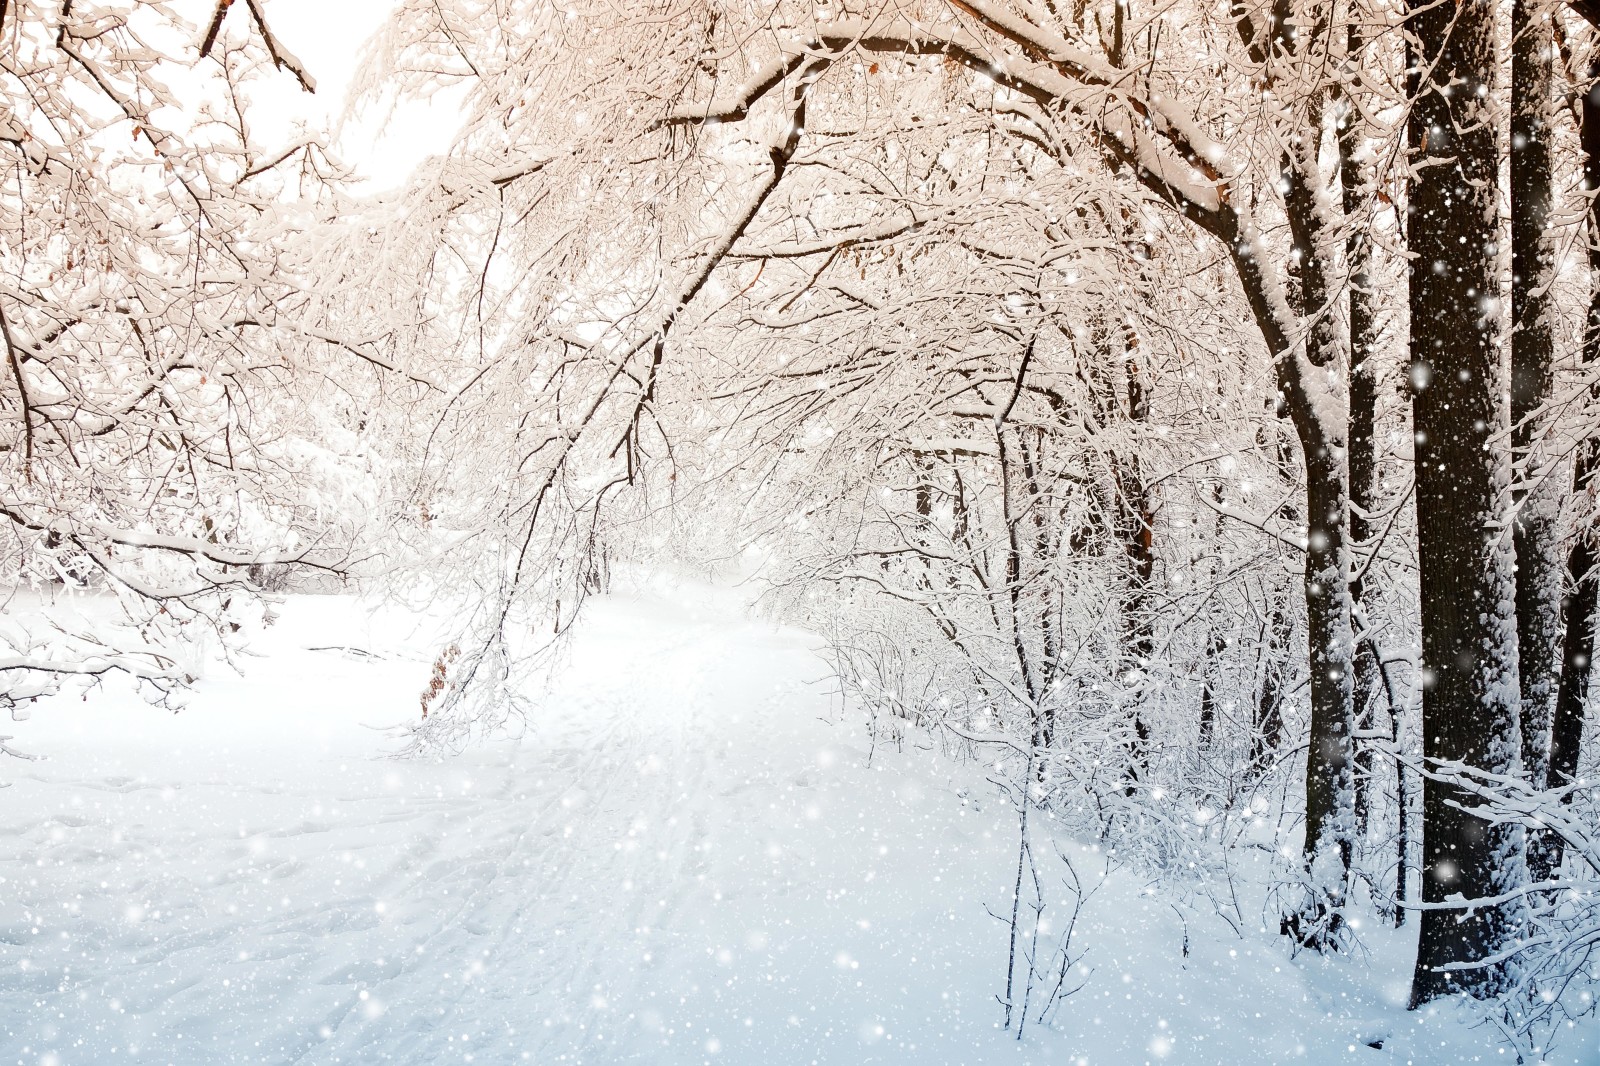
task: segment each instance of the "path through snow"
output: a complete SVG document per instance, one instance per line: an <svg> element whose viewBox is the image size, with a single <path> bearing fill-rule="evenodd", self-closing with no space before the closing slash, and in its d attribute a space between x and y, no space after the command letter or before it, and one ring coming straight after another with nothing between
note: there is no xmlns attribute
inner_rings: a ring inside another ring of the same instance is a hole
<svg viewBox="0 0 1600 1066"><path fill-rule="evenodd" d="M734 594L691 585L647 596L597 601L529 734L437 762L385 760L384 726L412 712L431 651L392 614L373 622L341 598L292 598L241 679L218 671L176 717L108 691L42 705L14 742L50 759L0 766L13 787L0 794L0 1063L653 1063L1185 1063L1505 1061L1489 1032L1402 1011L1405 938L1377 935L1366 960L1290 960L1275 936L1238 935L1211 914L1150 894L1135 872L1115 873L1094 898L1079 937L1093 974L1047 1029L1031 1028L1021 1044L997 1027L1006 933L983 909L1003 906L1014 865L1014 824L979 772L928 752L870 751L862 731L834 717L808 636L748 620ZM1552 1062L1600 1062L1594 1030L1569 1035Z"/></svg>

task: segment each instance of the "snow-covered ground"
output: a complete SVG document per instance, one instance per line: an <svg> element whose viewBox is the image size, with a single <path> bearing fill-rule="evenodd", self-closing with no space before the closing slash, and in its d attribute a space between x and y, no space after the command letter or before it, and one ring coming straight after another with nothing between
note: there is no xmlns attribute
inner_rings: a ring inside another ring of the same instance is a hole
<svg viewBox="0 0 1600 1066"><path fill-rule="evenodd" d="M835 714L809 637L748 619L736 594L688 584L596 602L529 733L440 761L388 759L385 727L414 713L433 649L393 612L374 621L344 598L291 598L242 678L215 670L186 711L171 716L111 690L49 702L7 731L47 761L1 763L0 822L0 1063L739 1063L1438 1063L1511 1061L1492 1033L1449 1006L1424 1014L1403 1011L1410 948L1406 932L1369 931L1353 959L1290 958L1282 939L1254 929L1238 934L1209 907L1166 896L1135 870L1116 870L1091 898L1077 935L1088 983L1020 1041L1000 1028L1007 932L985 909L1003 910L1015 869L1015 821L976 769L928 751L870 748L861 728ZM1594 1026L1565 1033L1551 1063L1600 1063L1600 1034ZM1100 867L1082 845L1064 842L1092 887Z"/></svg>

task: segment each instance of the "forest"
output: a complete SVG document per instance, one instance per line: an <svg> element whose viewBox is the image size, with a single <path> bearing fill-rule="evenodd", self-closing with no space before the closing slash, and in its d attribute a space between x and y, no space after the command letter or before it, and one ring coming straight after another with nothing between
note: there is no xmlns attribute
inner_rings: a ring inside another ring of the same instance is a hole
<svg viewBox="0 0 1600 1066"><path fill-rule="evenodd" d="M1590 713L1600 568L1600 1L1527 0L372 0L364 45L297 0L0 0L0 708L0 1050L28 1063L482 1061L1326 1062L1600 1062L1600 727ZM407 173L373 174L352 127L419 145L418 105L447 128ZM1107 1034L1125 990L1151 1032ZM884 964L841 944L870 931ZM282 120L314 99L328 119Z"/></svg>

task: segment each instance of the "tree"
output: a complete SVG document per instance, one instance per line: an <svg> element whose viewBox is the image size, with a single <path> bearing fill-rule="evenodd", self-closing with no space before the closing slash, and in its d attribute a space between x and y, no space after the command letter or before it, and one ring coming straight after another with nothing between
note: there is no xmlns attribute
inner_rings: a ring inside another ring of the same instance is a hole
<svg viewBox="0 0 1600 1066"><path fill-rule="evenodd" d="M1578 526L1566 559L1565 592L1561 605L1564 625L1559 684L1549 739L1545 784L1567 790L1577 781L1595 644L1596 611L1600 596L1595 567L1598 560L1593 514L1580 512ZM1580 145L1583 167L1583 188L1590 198L1585 220L1588 240L1589 296L1582 337L1581 366L1591 372L1600 357L1600 204L1594 197L1600 186L1600 100L1596 87L1600 69L1591 58L1586 89L1580 95ZM1600 469L1600 443L1590 431L1579 441L1573 463L1572 494L1584 507L1592 497L1596 472ZM1545 880L1560 870L1566 842L1559 836L1536 829L1531 832L1538 844L1529 848L1530 874L1537 880ZM1600 393L1591 379L1587 397L1591 406L1600 403ZM1600 12L1588 7L1583 12L1591 22L1600 21ZM1570 805L1572 792L1566 791L1561 800Z"/></svg>
<svg viewBox="0 0 1600 1066"><path fill-rule="evenodd" d="M1303 608L1308 729L1301 870L1283 928L1308 946L1337 946L1360 834L1357 783L1379 751L1402 757L1397 717L1386 740L1372 721L1380 690L1400 709L1380 632L1414 625L1400 569L1410 512L1398 488L1384 516L1380 429L1406 432L1378 399L1387 272L1410 256L1409 335L1420 589L1423 707L1425 901L1495 899L1521 885L1520 831L1472 814L1446 769L1510 772L1541 749L1539 724L1523 735L1520 707L1550 709L1544 664L1561 629L1549 593L1558 514L1549 509L1553 305L1549 285L1549 35L1539 7L1519 7L1510 96L1518 132L1512 169L1514 426L1498 413L1502 317L1496 131L1506 103L1489 4L1408 7L1404 35L1370 30L1400 13L1313 1L1164 9L1138 23L1127 5L1055 7L976 0L734 10L683 0L628 14L407 4L387 52L409 79L437 69L472 86L471 116L455 157L417 191L422 218L452 218L452 237L429 244L417 310L446 307L476 348L451 354L440 422L488 454L515 456L494 507L451 522L464 541L495 544L492 585L501 605L547 580L526 561L541 549L564 569L604 498L676 453L664 383L684 350L728 360L716 397L773 416L757 435L766 469L837 457L806 436L851 411L850 489L818 504L853 548L828 553L858 583L862 552L921 558L916 567L880 560L872 579L896 596L941 572L940 596L983 573L972 629L1009 648L1018 677L969 683L991 703L1025 706L1032 747L1052 735L1045 699L1071 624L1031 612L1027 588L1057 588L1077 545L1123 546L1121 662L1172 653L1145 622L1170 530L1156 512L1174 498L1139 449L1116 454L1112 507L1074 509L1089 478L1066 463L1062 414L1035 406L1037 375L1082 360L1088 404L1126 397L1127 423L1163 427L1157 379L1140 373L1124 312L1089 318L1094 344L1051 322L1044 295L1089 242L1162 244L1183 223L1232 273L1219 303L1244 311L1297 447L1284 448L1274 484L1298 483L1304 495L1254 519L1204 492L1183 501L1247 524L1301 553L1300 601L1262 610L1261 643L1285 642ZM1487 996L1503 987L1495 963L1518 919L1515 904L1425 916L1415 998L1420 1003L1452 987ZM1262 686L1261 737L1294 712L1292 682ZM496 334L485 301L516 311L519 327ZM1117 189L1117 202L1091 208L1074 199L1083 188ZM1215 730L1218 692L1202 681L1200 718ZM980 541L934 557L929 544L977 531ZM1407 147L1383 118L1409 109ZM970 490L976 469L1003 482L989 495ZM763 357L799 350L801 365L774 369ZM637 231L649 237L625 250L610 234ZM1224 655L1207 635L1196 643L1208 662ZM943 391L975 400L975 423ZM1021 534L1041 515L1046 532L1029 544ZM1005 542L998 572L983 554ZM911 278L945 301L920 300ZM1136 726L1129 764L1144 758Z"/></svg>
<svg viewBox="0 0 1600 1066"><path fill-rule="evenodd" d="M1327 88L1305 74L1322 67L1320 34L1297 34L1286 10L1275 9L1264 28L1243 8L1233 9L1232 24L1254 70L1287 103L1266 121L1283 148L1273 177L1251 182L1250 162L1208 137L1177 96L1120 67L1122 42L1115 29L1108 63L1063 37L1071 29L1000 6L977 2L914 19L893 10L869 20L796 21L792 30L777 16L777 55L728 77L742 86L735 92L673 109L674 122L741 121L761 98L802 68L819 73L856 54L936 54L989 76L1043 132L1063 114L1078 115L1115 165L1127 167L1153 197L1170 205L1226 247L1266 346L1274 359L1287 413L1296 428L1307 469L1306 599L1312 714L1305 853L1314 895L1290 925L1306 942L1324 942L1335 924L1353 836L1353 643L1348 586L1345 396L1327 374L1346 355L1333 304L1337 288L1326 252L1337 226L1324 216L1326 182L1318 167ZM1281 271L1248 206L1254 196L1272 197L1289 223L1290 247L1279 254L1288 267Z"/></svg>
<svg viewBox="0 0 1600 1066"><path fill-rule="evenodd" d="M1410 340L1423 648L1423 755L1432 765L1463 765L1493 772L1514 772L1521 762L1515 592L1511 547L1504 535L1510 484L1508 456L1491 441L1505 427L1498 398L1499 322L1495 258L1499 213L1495 193L1498 158L1492 109L1497 67L1493 4L1470 1L1450 8L1422 3L1407 7L1417 40L1408 141L1412 154L1407 233L1411 255ZM1466 794L1431 776L1423 788L1423 901L1494 898L1520 885L1525 877L1520 830L1476 816ZM1486 997L1506 986L1503 967L1471 965L1496 955L1518 931L1517 905L1485 905L1463 912L1424 910L1411 998L1413 1006L1460 990Z"/></svg>
<svg viewBox="0 0 1600 1066"><path fill-rule="evenodd" d="M267 150L252 140L242 100L270 64L289 67L308 89L310 80L273 37L254 2L251 25L223 32L221 3L202 50L163 6L18 2L0 5L0 149L7 177L0 185L0 332L6 364L0 387L0 514L7 537L0 554L31 610L9 613L0 637L0 705L11 707L57 689L64 679L131 675L153 701L170 701L199 671L206 637L236 644L265 568L339 573L349 562L353 525L331 496L316 498L344 460L320 446L341 430L310 404L326 395L303 375L290 348L321 347L336 339L301 317L314 301L299 288L290 239L311 220L297 190L317 190L337 171L313 140ZM357 345L344 345L364 365L377 360ZM89 589L82 597L55 594L62 585ZM179 99L176 84L190 85L193 98Z"/></svg>
<svg viewBox="0 0 1600 1066"><path fill-rule="evenodd" d="M1561 632L1560 485L1546 447L1551 430L1548 408L1554 389L1555 242L1552 223L1554 108L1553 73L1553 24L1549 10L1529 0L1518 0L1513 9L1511 60L1511 125L1510 138L1512 279L1511 284L1511 417L1513 454L1522 474L1515 497L1516 600L1522 733L1521 762L1536 787L1546 779L1550 731L1557 694Z"/></svg>

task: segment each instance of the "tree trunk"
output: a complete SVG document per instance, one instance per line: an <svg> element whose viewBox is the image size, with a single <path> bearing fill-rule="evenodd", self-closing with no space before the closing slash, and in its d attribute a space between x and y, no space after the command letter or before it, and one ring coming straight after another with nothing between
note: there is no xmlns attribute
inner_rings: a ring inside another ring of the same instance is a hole
<svg viewBox="0 0 1600 1066"><path fill-rule="evenodd" d="M1574 462L1573 494L1586 506L1567 563L1566 630L1563 643L1563 660L1548 753L1548 783L1553 786L1569 785L1577 773L1595 641L1595 615L1600 592L1594 568L1599 559L1592 517L1592 498L1600 465L1600 443L1592 434L1580 443ZM1589 221L1591 293L1582 354L1584 366L1591 369L1600 358L1600 200L1591 199ZM1594 86L1583 96L1581 130L1586 188L1592 196L1600 187L1600 86ZM1563 841L1552 834L1545 834L1529 849L1530 875L1543 881L1559 870L1563 857ZM1600 385L1590 384L1590 409L1600 406ZM1600 78L1600 61L1590 67L1589 79Z"/></svg>
<svg viewBox="0 0 1600 1066"><path fill-rule="evenodd" d="M1353 838L1354 787L1350 608L1342 532L1348 501L1344 493L1343 457L1333 448L1323 448L1319 454L1307 453L1308 541L1305 576L1309 662L1312 707L1306 782L1306 836L1303 856L1317 886L1328 893L1333 906L1342 905L1344 882L1350 867Z"/></svg>
<svg viewBox="0 0 1600 1066"><path fill-rule="evenodd" d="M1313 901L1305 912L1286 915L1281 928L1310 946L1324 946L1337 918L1331 909L1342 904L1353 823L1352 642L1346 526L1348 507L1344 398L1328 388L1328 372L1343 353L1324 268L1315 162L1318 139L1308 136L1285 166L1285 207L1293 237L1299 290L1290 297L1309 327L1303 341L1293 341L1281 330L1254 247L1237 234L1224 234L1254 317L1276 361L1279 392L1300 441L1306 469L1306 555L1303 582L1307 612L1307 640L1311 717L1306 778L1307 828L1302 854L1312 889L1326 894L1326 899Z"/></svg>
<svg viewBox="0 0 1600 1066"><path fill-rule="evenodd" d="M1140 677L1132 711L1132 735L1128 775L1130 782L1137 782L1144 771L1149 751L1150 731L1142 709L1149 690L1148 672L1154 648L1153 618L1149 602L1155 559L1153 540L1154 507L1149 488L1144 482L1137 452L1132 450L1124 463L1119 464L1115 473L1118 498L1115 528L1126 559L1127 591L1123 610L1126 652ZM1122 359L1125 373L1124 382L1128 419L1138 425L1149 420L1149 401L1139 356L1137 336L1128 330Z"/></svg>
<svg viewBox="0 0 1600 1066"><path fill-rule="evenodd" d="M1408 245L1413 256L1409 301L1423 670L1422 753L1432 766L1455 760L1494 772L1514 772L1521 761L1513 562L1503 528L1509 504L1507 456L1490 443L1505 428L1495 308L1498 156L1489 96L1496 70L1495 5L1488 0L1463 0L1456 4L1407 0L1416 51L1409 65L1415 82L1407 130L1410 150ZM1422 894L1426 903L1497 895L1524 882L1521 830L1487 821L1451 805L1472 800L1445 782L1424 780ZM1412 1007L1458 992L1487 997L1504 988L1507 974L1501 965L1449 972L1448 964L1475 962L1502 949L1519 928L1520 909L1423 910L1411 999Z"/></svg>
<svg viewBox="0 0 1600 1066"><path fill-rule="evenodd" d="M1284 205L1294 244L1291 271L1297 285L1291 296L1307 326L1303 352L1291 348L1278 356L1279 388L1299 438L1306 471L1306 546L1304 580L1307 626L1310 715L1306 777L1306 831L1302 857L1314 891L1325 895L1308 903L1309 910L1286 917L1285 930L1310 946L1331 946L1351 862L1354 836L1354 768L1353 641L1347 531L1350 499L1346 449L1349 411L1334 412L1324 379L1345 353L1326 265L1329 258L1317 201L1322 186L1317 165L1321 128L1320 109L1314 109L1307 134L1291 151L1285 171Z"/></svg>
<svg viewBox="0 0 1600 1066"><path fill-rule="evenodd" d="M1289 587L1275 575L1270 578L1263 575L1263 587L1268 599L1268 615L1263 634L1261 678L1254 711L1249 762L1253 773L1262 773L1282 743L1283 707L1287 689L1289 648L1292 635L1292 621L1288 612ZM1288 486L1294 483L1294 457L1280 425L1267 423L1258 432L1257 443L1265 450L1270 425L1274 455L1280 476ZM1299 524L1299 512L1291 495L1286 497L1276 513L1283 526L1291 528ZM1282 399L1268 407L1276 418L1282 415Z"/></svg>
<svg viewBox="0 0 1600 1066"><path fill-rule="evenodd" d="M1368 274L1371 251L1366 226L1353 222L1366 210L1367 189L1356 158L1362 132L1358 109L1347 101L1338 132L1342 203L1349 230L1347 238L1349 349L1348 471L1350 490L1349 534L1352 552L1368 546L1375 532L1370 521L1378 506L1376 432L1378 377L1373 359L1377 337L1377 324ZM1381 682L1377 648L1372 639L1363 637L1355 650L1353 716L1358 729L1373 729ZM1355 743L1355 835L1365 836L1374 770L1371 749ZM1359 634L1366 634L1370 624L1363 602L1363 579L1352 574L1350 585L1352 628ZM1347 62L1357 72L1364 45L1359 27L1352 24L1347 33Z"/></svg>
<svg viewBox="0 0 1600 1066"><path fill-rule="evenodd" d="M1409 900L1409 877L1411 793L1408 786L1407 767L1403 761L1395 760L1396 782L1397 835L1395 845L1396 855L1395 898L1397 903L1394 916L1394 923L1397 928L1405 924L1407 909L1405 905ZM1399 721L1397 717L1393 722L1395 740L1398 746L1400 735Z"/></svg>
<svg viewBox="0 0 1600 1066"><path fill-rule="evenodd" d="M1285 593L1274 582L1265 587L1270 600L1270 613L1262 634L1262 663L1261 680L1254 707L1248 765L1253 776L1263 773L1282 741L1284 682L1285 659L1290 637L1290 622L1284 604Z"/></svg>
<svg viewBox="0 0 1600 1066"><path fill-rule="evenodd" d="M1127 759L1124 792L1131 796L1144 774L1151 734L1142 709L1149 690L1147 673L1154 648L1154 620L1149 603L1155 560L1153 536L1154 498L1144 481L1138 449L1108 452L1108 474L1103 495L1112 539L1121 562L1120 647L1115 673L1127 691L1130 732L1124 744ZM1113 321L1098 317L1091 327L1091 360L1084 365L1082 378L1088 389L1098 427L1109 427L1120 423L1138 426L1148 423L1150 415L1148 390L1143 371L1137 334L1124 324L1119 347Z"/></svg>
<svg viewBox="0 0 1600 1066"><path fill-rule="evenodd" d="M1224 639L1219 631L1214 626L1209 634L1202 664L1202 686L1197 753L1202 760L1213 744L1216 726L1217 680L1221 656L1226 646Z"/></svg>
<svg viewBox="0 0 1600 1066"><path fill-rule="evenodd" d="M1513 456L1520 469L1515 496L1517 510L1514 537L1523 767L1534 787L1542 787L1546 776L1549 735L1557 694L1557 657L1561 644L1562 561L1559 540L1560 491L1555 477L1543 477L1543 444L1549 422L1544 410L1553 390L1553 301L1554 250L1547 234L1552 197L1551 121L1552 117L1552 25L1537 0L1515 0L1512 19L1512 93L1510 191L1513 274L1512 280L1511 413Z"/></svg>
<svg viewBox="0 0 1600 1066"><path fill-rule="evenodd" d="M1200 713L1198 756L1203 762L1214 740L1216 728L1217 688L1222 666L1222 657L1228 643L1218 619L1213 617L1208 624L1208 633L1202 668L1202 689ZM1225 499L1221 483L1217 482L1212 487L1212 500L1218 510L1213 523L1213 543L1220 543L1222 528L1221 508ZM1209 577L1214 588L1222 566L1219 555L1213 554Z"/></svg>

